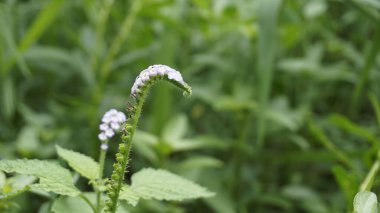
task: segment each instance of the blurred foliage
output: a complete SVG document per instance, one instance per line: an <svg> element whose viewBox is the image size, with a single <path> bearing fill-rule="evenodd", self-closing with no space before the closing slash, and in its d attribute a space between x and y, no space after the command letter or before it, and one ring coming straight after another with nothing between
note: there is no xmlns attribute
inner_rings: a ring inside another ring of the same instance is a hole
<svg viewBox="0 0 380 213"><path fill-rule="evenodd" d="M341 212L353 210L352 201L375 161L380 147L380 56L380 3L376 0L286 0L213 0L133 0L87 0L75 1L53 0L2 0L0 4L0 159L31 158L49 159L57 157L53 147L58 144L96 157L99 151L98 130L101 115L112 106L124 110L134 78L143 69L152 64L166 64L180 70L194 90L194 96L184 101L166 84L157 85L149 97L134 143L133 159L129 176L144 167L166 168L202 184L218 194L213 198L181 204L166 202L144 201L136 208L125 206L132 212ZM53 204L43 195L26 194L0 202L0 209L14 209L9 212L45 212ZM18 176L6 177L0 172L0 188L20 187L30 180ZM372 191L379 194L379 179L371 178ZM106 171L110 173L113 154L109 152ZM64 202L77 202L62 199L56 206ZM115 152L117 145L111 146L111 151Z"/></svg>

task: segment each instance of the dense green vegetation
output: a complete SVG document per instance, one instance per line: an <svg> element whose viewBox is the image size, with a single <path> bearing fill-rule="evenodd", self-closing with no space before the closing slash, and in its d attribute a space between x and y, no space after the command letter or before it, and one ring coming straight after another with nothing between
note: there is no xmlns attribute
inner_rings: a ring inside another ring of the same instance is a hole
<svg viewBox="0 0 380 213"><path fill-rule="evenodd" d="M375 178L380 165L380 3L376 0L311 0L307 1L295 0L190 0L80 0L2 0L0 4L0 159L28 158L33 159L57 159L55 145L79 151L96 159L99 153L98 127L102 115L110 108L126 110L133 82L140 71L153 64L166 64L180 71L193 90L193 96L183 99L171 84L161 83L155 85L148 97L133 143L132 161L126 178L129 183L131 175L145 167L163 168L198 183L216 193L214 197L182 203L172 202L142 201L137 207L122 204L131 212L349 212L353 210L353 200L357 192L367 190L380 195L380 178ZM9 212L45 212L51 203L51 196L29 192L6 200L0 199L0 212L7 206ZM0 195L10 188L27 184L31 179L7 174L8 181L0 172ZM114 157L119 140L111 141L105 169L107 177L111 174ZM91 189L86 180L80 177L77 184L84 190Z"/></svg>

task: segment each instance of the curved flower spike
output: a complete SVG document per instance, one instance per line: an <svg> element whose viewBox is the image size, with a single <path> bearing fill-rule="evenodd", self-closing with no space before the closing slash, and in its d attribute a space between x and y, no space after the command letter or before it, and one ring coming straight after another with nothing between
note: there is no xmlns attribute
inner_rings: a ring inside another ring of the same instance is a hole
<svg viewBox="0 0 380 213"><path fill-rule="evenodd" d="M164 79L173 83L185 91L184 94L191 95L192 92L190 86L185 82L184 81L180 72L168 66L159 64L160 65L153 65L142 71L136 79L133 86L132 85L131 94L132 96L138 99L145 88L149 85L151 85L160 80Z"/></svg>
<svg viewBox="0 0 380 213"><path fill-rule="evenodd" d="M185 95L191 95L192 92L190 87L183 79L181 73L165 65L153 65L142 71L136 79L130 93L136 100L129 108L128 119L123 128L123 135L122 137L123 143L119 144L119 151L116 155L116 160L112 174L107 187L107 200L105 204L105 213L114 213L116 212L119 195L123 182L127 166L130 158L129 153L130 153L133 136L136 129L144 101L148 93L149 88L155 83L160 80L167 80L183 90Z"/></svg>

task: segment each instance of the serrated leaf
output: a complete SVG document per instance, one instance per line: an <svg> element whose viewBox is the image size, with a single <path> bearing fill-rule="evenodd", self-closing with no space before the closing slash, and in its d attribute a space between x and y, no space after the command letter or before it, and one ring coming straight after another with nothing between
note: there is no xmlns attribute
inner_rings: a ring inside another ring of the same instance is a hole
<svg viewBox="0 0 380 213"><path fill-rule="evenodd" d="M173 201L181 201L187 199L193 199L213 196L214 194L206 189L186 179L174 174L164 170L157 170L150 168L141 170L132 176L132 182L131 186L124 186L120 194L120 198L128 201L132 205L136 205L139 198L147 199L151 199Z"/></svg>
<svg viewBox="0 0 380 213"><path fill-rule="evenodd" d="M63 159L68 162L69 166L79 173L81 175L91 180L98 178L99 167L98 163L91 158L87 156L80 153L65 149L57 145L56 144L56 149L59 156Z"/></svg>
<svg viewBox="0 0 380 213"><path fill-rule="evenodd" d="M367 191L364 191L357 193L354 199L354 212L357 213L377 213L377 198L375 194L371 192Z"/></svg>
<svg viewBox="0 0 380 213"><path fill-rule="evenodd" d="M79 190L73 185L73 178L68 170L54 163L46 161L36 160L18 159L20 160L0 160L0 170L7 172L15 172L21 174L29 175L34 176L40 178L40 183L33 186L49 191L59 194L71 196L75 196L79 194Z"/></svg>
<svg viewBox="0 0 380 213"><path fill-rule="evenodd" d="M121 190L119 199L126 200L130 205L135 206L137 205L140 198L140 195L136 192L129 186L125 186L122 188L122 192Z"/></svg>

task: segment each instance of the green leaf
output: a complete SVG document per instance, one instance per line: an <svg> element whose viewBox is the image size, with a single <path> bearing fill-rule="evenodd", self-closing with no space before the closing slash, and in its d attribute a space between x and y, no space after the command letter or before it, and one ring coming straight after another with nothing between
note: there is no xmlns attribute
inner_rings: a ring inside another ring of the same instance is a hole
<svg viewBox="0 0 380 213"><path fill-rule="evenodd" d="M93 213L92 209L91 208L84 200L79 197L59 197L59 198L55 200L52 206L52 212L55 213L71 213L75 212L86 213Z"/></svg>
<svg viewBox="0 0 380 213"><path fill-rule="evenodd" d="M354 134L367 140L375 144L380 144L380 142L376 137L375 135L370 132L366 129L358 125L350 120L346 117L342 115L337 114L333 114L329 116L329 120L334 124L347 131L350 133Z"/></svg>
<svg viewBox="0 0 380 213"><path fill-rule="evenodd" d="M0 161L0 170L7 172L15 172L21 174L29 175L34 176L40 178L40 183L31 186L38 188L49 191L59 194L71 196L75 196L79 194L79 190L73 185L73 178L68 170L54 163L46 161L36 160L32 160L21 159L17 160L4 160Z"/></svg>
<svg viewBox="0 0 380 213"><path fill-rule="evenodd" d="M57 145L56 144L56 149L58 153L58 155L66 161L67 161L70 167L71 167L81 175L91 180L98 178L99 168L99 166L97 162L96 162L91 158L80 153L65 149Z"/></svg>
<svg viewBox="0 0 380 213"><path fill-rule="evenodd" d="M2 189L6 182L6 178L5 174L1 171L0 172L0 193Z"/></svg>
<svg viewBox="0 0 380 213"><path fill-rule="evenodd" d="M50 212L57 213L93 213L93 211L89 205L80 197L64 197L62 196L55 200L53 204ZM96 203L97 197L95 193L89 192L91 193L83 193L82 196L87 198L89 202L90 202L94 205ZM128 213L128 212L122 205L117 209L116 213Z"/></svg>
<svg viewBox="0 0 380 213"><path fill-rule="evenodd" d="M140 198L147 199L151 199L171 201L181 201L187 199L193 199L213 196L214 194L206 189L192 182L181 177L164 170L157 170L150 168L141 170L132 176L132 182L131 186L124 186L120 194L120 198L128 201L132 205L136 205L139 199Z"/></svg>
<svg viewBox="0 0 380 213"><path fill-rule="evenodd" d="M122 191L120 193L119 199L124 200L126 200L130 205L135 206L137 205L140 198L140 197L139 193L133 190L133 188L127 185L125 185L124 187L123 185Z"/></svg>
<svg viewBox="0 0 380 213"><path fill-rule="evenodd" d="M61 0L52 0L54 1L49 1L46 5L39 13L37 17L33 22L33 23L23 38L19 46L19 50L22 52L26 50L28 48L41 36L43 32L47 30L50 25L54 22L55 18L59 15L59 11L62 7L65 1Z"/></svg>
<svg viewBox="0 0 380 213"><path fill-rule="evenodd" d="M354 199L354 212L359 213L377 213L377 198L375 194L371 192L367 191L364 191L357 193Z"/></svg>
<svg viewBox="0 0 380 213"><path fill-rule="evenodd" d="M181 114L177 116L169 121L165 127L163 131L162 135L165 140L174 141L184 137L185 134L188 128L188 123L187 118L185 115Z"/></svg>

